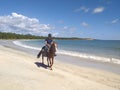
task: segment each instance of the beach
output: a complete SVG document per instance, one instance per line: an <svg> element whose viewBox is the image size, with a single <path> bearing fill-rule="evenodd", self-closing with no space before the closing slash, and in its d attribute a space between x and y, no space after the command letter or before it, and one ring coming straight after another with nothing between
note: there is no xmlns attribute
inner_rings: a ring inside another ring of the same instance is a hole
<svg viewBox="0 0 120 90"><path fill-rule="evenodd" d="M7 41L3 40L0 45L0 86L0 90L120 90L120 75L119 73L109 72L110 71L100 69L81 66L79 66L69 63L60 62L59 60L55 60L54 67L53 65L53 70L49 70L49 68L46 68L46 65L41 64L41 58L36 58L36 56L37 55L31 54L35 52L35 54L39 52L36 52L31 50L27 51L27 49L23 48L23 51L22 49L12 45L12 46L7 45ZM64 60L66 58L54 58L57 59L62 59ZM6 42L4 45L3 42ZM46 64L47 64L46 60L45 63Z"/></svg>

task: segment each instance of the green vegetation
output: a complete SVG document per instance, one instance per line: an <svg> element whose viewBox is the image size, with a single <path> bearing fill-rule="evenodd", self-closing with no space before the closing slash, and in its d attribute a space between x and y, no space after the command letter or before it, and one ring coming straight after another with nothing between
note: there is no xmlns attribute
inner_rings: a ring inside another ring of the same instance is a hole
<svg viewBox="0 0 120 90"><path fill-rule="evenodd" d="M28 34L26 35L21 34L11 33L0 32L0 39L44 39L46 37L40 36L36 36Z"/></svg>
<svg viewBox="0 0 120 90"><path fill-rule="evenodd" d="M55 37L55 39L62 40L95 40L91 38L84 38L72 37L68 38L62 37Z"/></svg>
<svg viewBox="0 0 120 90"><path fill-rule="evenodd" d="M21 34L11 33L0 32L0 39L45 39L47 37L43 36L36 36L28 34L26 35ZM91 38L81 38L73 37L69 38L61 37L53 37L54 39L65 40L94 40Z"/></svg>

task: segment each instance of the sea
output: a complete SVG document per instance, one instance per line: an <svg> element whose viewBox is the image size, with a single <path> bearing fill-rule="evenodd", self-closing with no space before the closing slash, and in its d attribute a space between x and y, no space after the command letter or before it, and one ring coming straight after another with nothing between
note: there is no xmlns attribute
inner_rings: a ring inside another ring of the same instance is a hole
<svg viewBox="0 0 120 90"><path fill-rule="evenodd" d="M55 40L53 41L57 42L57 55L66 55L79 58L90 59L101 62L105 62L117 64L120 64L120 40ZM15 40L17 41L13 41L13 43L22 47L31 49L35 50L39 50L45 45L44 40Z"/></svg>

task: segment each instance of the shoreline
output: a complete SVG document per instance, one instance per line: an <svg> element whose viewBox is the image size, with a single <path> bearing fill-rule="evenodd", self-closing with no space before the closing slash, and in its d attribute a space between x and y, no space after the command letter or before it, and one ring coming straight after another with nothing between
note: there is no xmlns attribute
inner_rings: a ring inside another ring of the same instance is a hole
<svg viewBox="0 0 120 90"><path fill-rule="evenodd" d="M93 60L95 61L108 63L119 64L120 66L120 59L117 58L113 56L114 57L111 56L107 56L105 55L101 56L100 54L100 56L96 54L90 54L78 52L74 52L73 50L73 52L68 50L69 51L63 50L58 49L57 53L65 56L68 56L81 58ZM20 41L16 40L18 41L13 41L13 43L21 47L28 48L29 49L40 50L40 47L28 46L27 45L23 44L25 42L21 43L23 41L36 41L34 40L24 40Z"/></svg>
<svg viewBox="0 0 120 90"><path fill-rule="evenodd" d="M4 45L0 45L0 64L1 62L0 69L0 89L5 90L37 90L41 89L46 90L102 90L119 90L120 88L120 74L118 74L94 68L90 68L83 66L79 66L79 67L73 64L67 63L60 61L56 58L55 61L53 68L53 71L46 69L44 65L41 65L41 59L37 59L34 54L27 53L14 48L8 47L4 47L5 43ZM65 57L64 60L66 59Z"/></svg>
<svg viewBox="0 0 120 90"><path fill-rule="evenodd" d="M75 57L66 55L58 54L55 58L55 60L59 61L63 63L74 64L72 65L80 66L84 67L93 68L106 71L114 73L120 74L120 68L119 70L120 66L119 64L110 63L106 62L101 62L90 59L87 59ZM34 56L35 57L36 57L39 51L37 50L35 50L27 48L22 47L14 44L14 43L12 42L16 40L0 40L0 45L4 46L5 47L10 48L24 52Z"/></svg>

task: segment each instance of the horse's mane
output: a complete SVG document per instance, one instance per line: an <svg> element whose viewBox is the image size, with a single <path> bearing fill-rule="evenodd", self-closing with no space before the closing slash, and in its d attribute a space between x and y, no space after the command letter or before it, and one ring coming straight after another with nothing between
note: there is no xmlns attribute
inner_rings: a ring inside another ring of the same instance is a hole
<svg viewBox="0 0 120 90"><path fill-rule="evenodd" d="M50 48L50 52L49 50L50 53L55 53L55 44L57 43L53 42Z"/></svg>

